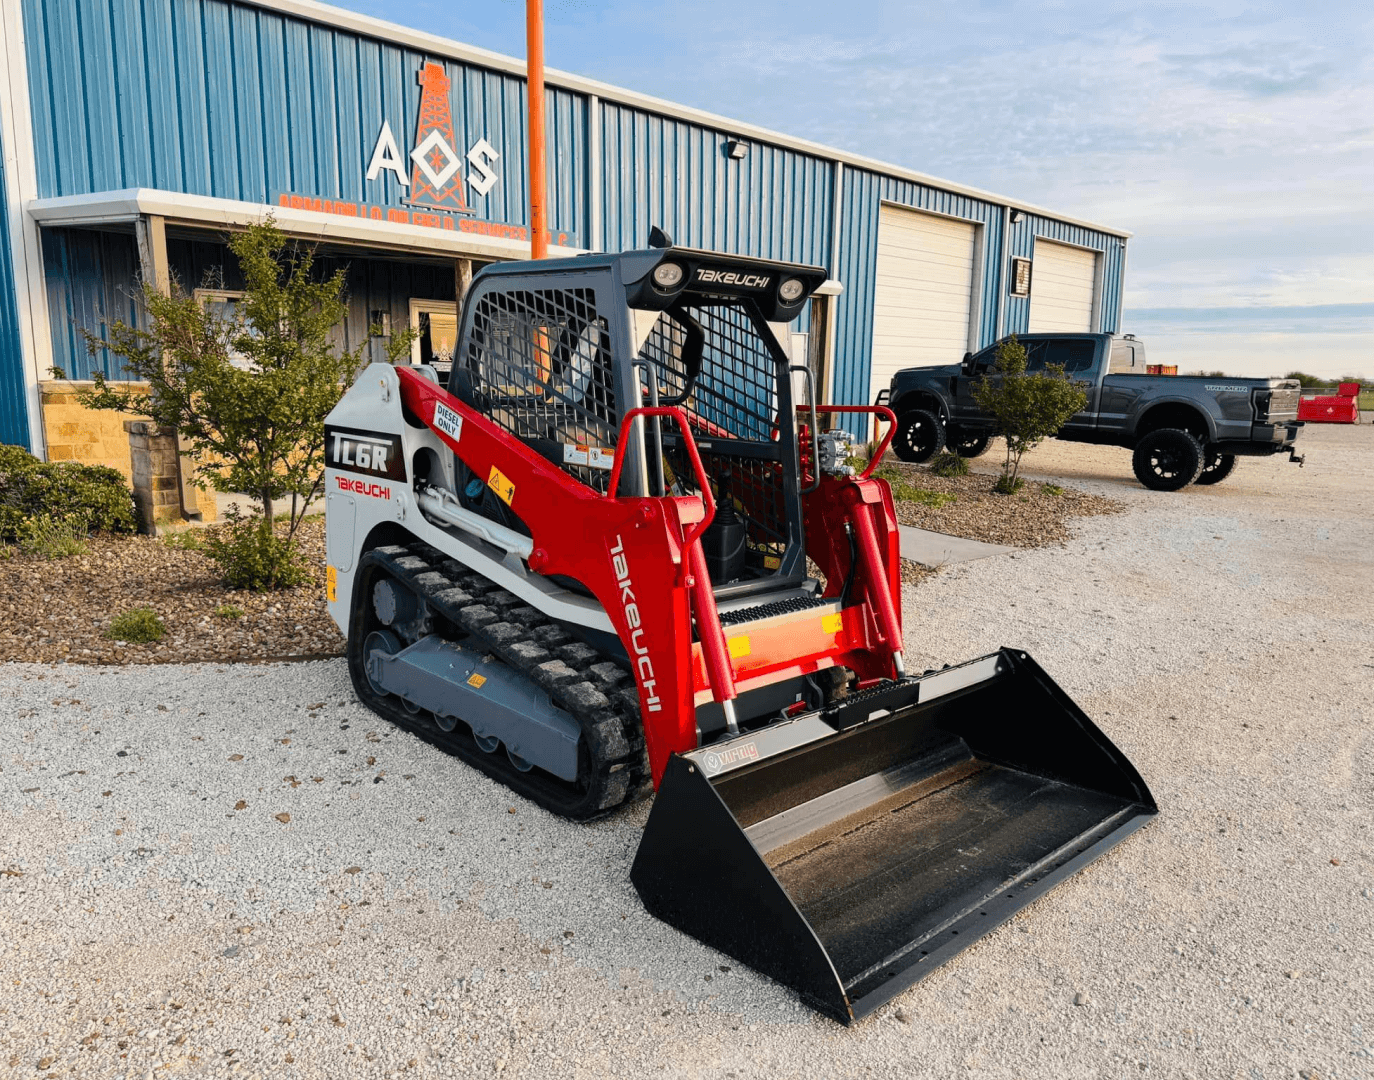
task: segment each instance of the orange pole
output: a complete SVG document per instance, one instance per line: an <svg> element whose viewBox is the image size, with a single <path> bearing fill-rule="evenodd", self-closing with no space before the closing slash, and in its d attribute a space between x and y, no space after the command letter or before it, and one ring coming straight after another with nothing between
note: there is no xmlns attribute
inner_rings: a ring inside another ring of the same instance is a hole
<svg viewBox="0 0 1374 1080"><path fill-rule="evenodd" d="M527 0L527 64L531 254L533 260L547 257L548 236L547 215L547 171L544 114L545 97L544 78L543 0Z"/></svg>

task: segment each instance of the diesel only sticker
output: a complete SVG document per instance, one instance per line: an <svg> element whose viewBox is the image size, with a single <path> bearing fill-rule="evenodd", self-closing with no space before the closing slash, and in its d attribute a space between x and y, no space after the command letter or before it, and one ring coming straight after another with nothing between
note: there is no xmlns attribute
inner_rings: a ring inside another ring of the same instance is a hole
<svg viewBox="0 0 1374 1080"><path fill-rule="evenodd" d="M462 416L441 402L436 402L433 419L433 426L442 433L448 435L455 443L461 439L463 421Z"/></svg>
<svg viewBox="0 0 1374 1080"><path fill-rule="evenodd" d="M326 467L369 476L401 481L406 479L401 440L397 435L326 425L325 434Z"/></svg>

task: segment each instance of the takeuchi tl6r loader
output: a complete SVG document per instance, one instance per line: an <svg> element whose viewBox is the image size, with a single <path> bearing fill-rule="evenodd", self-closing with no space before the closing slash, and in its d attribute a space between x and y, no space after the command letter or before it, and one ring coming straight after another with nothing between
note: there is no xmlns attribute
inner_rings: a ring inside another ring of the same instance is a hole
<svg viewBox="0 0 1374 1080"><path fill-rule="evenodd" d="M847 1023L869 1013L1116 844L1158 811L1135 768L1027 654L1011 648L924 675L906 670L901 623L898 533L889 485L871 475L887 441L856 467L848 427L866 433L875 413L891 438L893 417L884 407L816 405L808 369L789 364L789 328L826 276L821 269L678 248L656 231L654 249L487 267L471 282L451 371L372 364L345 395L326 425L329 609L347 636L347 662L357 694L371 708L558 815L589 820L658 789L630 877L653 915L788 986L819 1010Z"/></svg>

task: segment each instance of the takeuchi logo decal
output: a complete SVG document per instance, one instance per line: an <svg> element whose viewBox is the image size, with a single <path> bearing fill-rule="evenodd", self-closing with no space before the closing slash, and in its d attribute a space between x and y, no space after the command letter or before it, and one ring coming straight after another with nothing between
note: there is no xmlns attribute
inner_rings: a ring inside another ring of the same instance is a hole
<svg viewBox="0 0 1374 1080"><path fill-rule="evenodd" d="M278 195L279 206L347 217L370 219L528 241L530 231L524 226L472 219L476 211L468 205L468 189L485 198L498 182L501 155L485 137L477 139L463 155L458 152L450 103L451 81L441 63L425 62L416 76L422 89L413 145L408 154L402 153L388 118L382 121L366 166L365 179L371 184L389 173L405 194L401 200L408 209L287 193ZM568 232L549 232L550 242L563 245L569 242Z"/></svg>

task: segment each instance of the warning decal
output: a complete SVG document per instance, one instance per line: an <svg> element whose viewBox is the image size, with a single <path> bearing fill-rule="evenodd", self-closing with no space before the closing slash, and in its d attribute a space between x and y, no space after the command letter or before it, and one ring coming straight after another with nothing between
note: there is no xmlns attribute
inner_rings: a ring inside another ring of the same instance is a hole
<svg viewBox="0 0 1374 1080"><path fill-rule="evenodd" d="M337 602L337 573L336 568L332 565L328 565L326 572L326 593L328 602Z"/></svg>
<svg viewBox="0 0 1374 1080"><path fill-rule="evenodd" d="M493 464L487 482L488 487L494 492L505 502L511 505L515 491L515 485Z"/></svg>
<svg viewBox="0 0 1374 1080"><path fill-rule="evenodd" d="M614 458L614 450L610 449L580 444L564 444L563 457L564 464L587 466L608 471L612 469Z"/></svg>

